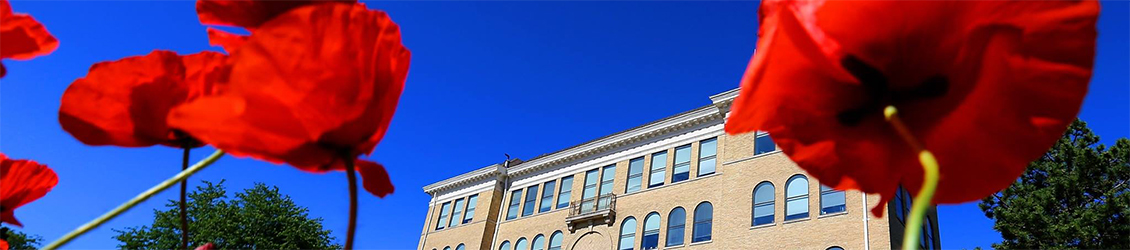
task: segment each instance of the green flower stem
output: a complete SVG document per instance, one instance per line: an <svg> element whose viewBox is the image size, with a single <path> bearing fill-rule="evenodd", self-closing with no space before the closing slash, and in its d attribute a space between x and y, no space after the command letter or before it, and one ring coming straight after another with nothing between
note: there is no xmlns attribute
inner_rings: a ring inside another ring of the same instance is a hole
<svg viewBox="0 0 1130 250"><path fill-rule="evenodd" d="M908 250L915 249L916 243L919 240L922 229L922 225L925 214L929 208L933 197L935 193L939 178L939 166L931 151L924 150L919 153L919 160L923 167L925 178L922 187L914 199L915 202L912 207L909 219L906 226L902 245L904 250Z"/></svg>
<svg viewBox="0 0 1130 250"><path fill-rule="evenodd" d="M185 170L138 195L130 200L122 204L110 211L68 233L62 237L49 244L42 249L47 250L51 250L56 249L66 244L81 235L101 225L151 197L156 194L172 186L194 174L213 163L225 154L221 149L214 152L214 153Z"/></svg>
<svg viewBox="0 0 1130 250"><path fill-rule="evenodd" d="M918 154L919 160L923 167L924 173L924 181L921 188L914 198L915 203L912 206L910 215L904 230L902 249L907 250L911 250L916 249L917 244L915 242L919 241L922 229L922 223L926 212L932 203L932 199L936 190L939 178L939 165L931 152L925 149L923 145L917 140L897 115L899 111L893 106L887 106L884 110L884 115L886 119L896 131Z"/></svg>

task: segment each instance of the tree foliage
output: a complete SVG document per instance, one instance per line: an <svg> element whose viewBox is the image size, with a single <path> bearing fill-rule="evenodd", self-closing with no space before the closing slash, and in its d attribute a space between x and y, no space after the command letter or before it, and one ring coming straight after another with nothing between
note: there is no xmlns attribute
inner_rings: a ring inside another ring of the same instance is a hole
<svg viewBox="0 0 1130 250"><path fill-rule="evenodd" d="M310 218L307 208L296 205L289 196L280 194L277 187L268 187L261 183L256 183L254 187L236 194L234 199L229 199L222 181L215 183L204 181L206 185L198 186L195 191L188 194L187 209L189 224L190 247L211 243L218 249L337 249L341 248L330 235L330 230L323 229L321 218ZM152 225L115 230L118 234L115 238L121 242L118 247L128 249L177 249L180 245L180 220L177 200L170 200L166 205L166 210L155 210L155 219Z"/></svg>
<svg viewBox="0 0 1130 250"><path fill-rule="evenodd" d="M0 235L9 245L9 249L15 250L38 249L38 246L43 243L43 238L36 235L30 235L20 232L15 231L7 227L0 227Z"/></svg>
<svg viewBox="0 0 1130 250"><path fill-rule="evenodd" d="M1125 138L1118 139L1113 147L1098 145L1099 139L1082 121L1076 120L1069 127L1062 138L1040 159L1030 164L1026 172L1010 187L992 196L983 199L979 205L988 218L995 220L994 228L1001 233L1004 241L992 246L998 249L1099 249L1130 249L1130 220L1126 217L1130 212L1130 182L1130 141Z"/></svg>

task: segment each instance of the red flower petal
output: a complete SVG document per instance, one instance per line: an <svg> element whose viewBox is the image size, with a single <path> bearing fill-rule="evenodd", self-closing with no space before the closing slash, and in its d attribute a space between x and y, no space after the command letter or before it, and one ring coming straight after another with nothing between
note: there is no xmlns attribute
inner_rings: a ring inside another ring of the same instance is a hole
<svg viewBox="0 0 1130 250"><path fill-rule="evenodd" d="M384 166L378 163L364 160L355 160L356 168L362 179L364 189L369 192L379 197L383 198L389 194L393 193L395 189L391 183L390 178Z"/></svg>
<svg viewBox="0 0 1130 250"><path fill-rule="evenodd" d="M286 12L292 9L308 5L331 2L357 3L357 0L297 0L281 1L259 0L198 0L196 6L199 20L202 24L209 25L235 26L250 29L254 29L273 18Z"/></svg>
<svg viewBox="0 0 1130 250"><path fill-rule="evenodd" d="M410 53L401 45L398 27L382 12L369 10L358 4L322 4L298 8L283 14L262 25L231 57L232 71L224 93L192 102L174 110L169 117L170 124L189 133L203 141L236 155L249 156L274 162L285 162L307 171L325 171L341 159L351 160L359 155L371 152L387 128L404 84Z"/></svg>
<svg viewBox="0 0 1130 250"><path fill-rule="evenodd" d="M882 118L881 107L894 104L912 132L937 157L941 167L941 178L935 203L956 203L980 199L1011 184L1031 161L1041 156L1061 134L1077 113L1086 91L1093 60L1098 3L1093 1L1072 2L1048 1L1024 2L983 1L957 2L926 1L824 2L765 1L761 11L763 15L758 50L749 66L726 128L729 133L767 130L786 154L822 182L841 189L855 189L883 195L883 203L891 197L900 183L914 194L920 187L923 174L916 155ZM872 212L881 213L882 205Z"/></svg>
<svg viewBox="0 0 1130 250"><path fill-rule="evenodd" d="M22 225L14 216L14 210L26 204L45 196L58 182L58 178L54 171L44 165L28 160L17 160L9 159L5 154L0 154L0 198L0 206L5 209L0 213L0 222L7 223L22 227Z"/></svg>
<svg viewBox="0 0 1130 250"><path fill-rule="evenodd" d="M0 0L0 58L7 59L27 60L53 52L58 46L58 40L49 33L44 26L29 15L21 14L14 14L7 0Z"/></svg>
<svg viewBox="0 0 1130 250"><path fill-rule="evenodd" d="M230 33L217 29L212 28L208 28L207 30L209 38L209 44L213 46L219 46L229 53L233 52L245 43L248 38L248 36L239 35Z"/></svg>
<svg viewBox="0 0 1130 250"><path fill-rule="evenodd" d="M214 83L225 75L223 61L226 56L215 52L205 52L182 57L170 51L154 51L148 55L123 58L117 61L99 63L92 66L88 75L73 82L64 93L59 113L62 127L80 141L90 145L112 145L130 147L150 146L160 144L181 148L183 143L168 126L166 120L169 110L189 100L215 91Z"/></svg>
<svg viewBox="0 0 1130 250"><path fill-rule="evenodd" d="M2 239L0 239L0 249L8 250L9 249L9 245L6 240Z"/></svg>
<svg viewBox="0 0 1130 250"><path fill-rule="evenodd" d="M211 250L215 249L215 247L213 243L207 243L205 244L200 246L194 249L197 250Z"/></svg>

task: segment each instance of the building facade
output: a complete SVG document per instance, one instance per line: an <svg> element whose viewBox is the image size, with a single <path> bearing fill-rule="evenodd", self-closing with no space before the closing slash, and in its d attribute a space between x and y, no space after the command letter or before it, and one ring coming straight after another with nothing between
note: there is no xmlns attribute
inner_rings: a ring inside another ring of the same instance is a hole
<svg viewBox="0 0 1130 250"><path fill-rule="evenodd" d="M508 160L428 185L423 190L431 196L418 250L462 250L479 249L512 250L667 249L900 249L905 221L911 203L910 194L900 190L899 197L888 203L885 216L873 217L868 210L879 203L879 196L853 191L836 191L823 186L778 150L769 135L762 133L727 135L722 129L736 89L710 97L711 104L572 147L528 160ZM931 208L918 243L923 250L940 248L936 210Z"/></svg>

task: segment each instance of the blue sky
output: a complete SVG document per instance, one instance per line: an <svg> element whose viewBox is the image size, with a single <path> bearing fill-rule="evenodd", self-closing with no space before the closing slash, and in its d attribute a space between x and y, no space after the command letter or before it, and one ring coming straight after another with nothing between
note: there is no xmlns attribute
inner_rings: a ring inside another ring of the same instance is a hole
<svg viewBox="0 0 1130 250"><path fill-rule="evenodd" d="M427 1L368 2L370 7L386 10L402 28L405 45L413 51L412 65L400 106L388 134L371 158L386 165L398 191L385 199L362 196L357 247L380 249L415 249L429 197L420 190L421 186L502 160L504 152L524 160L710 103L707 96L735 88L756 43L756 1L675 2L509 1L471 2ZM15 11L34 14L62 43L54 54L29 61L4 61L9 71L0 89L0 151L12 157L34 159L53 167L61 178L58 186L47 196L16 211L27 233L40 235L50 241L179 171L180 150L162 147L140 148L92 147L82 145L61 129L56 119L60 96L71 81L84 75L92 63L147 53L156 48L188 53L217 49L208 46L204 28L197 23L193 1L40 1L16 0L12 4ZM1098 54L1091 87L1080 116L1110 145L1116 138L1129 136L1130 116L1128 1L1104 2L1099 28ZM226 179L230 191L243 190L258 181L277 186L319 218L343 241L348 201L344 173L309 174L290 167L228 157L193 177L192 181ZM941 236L945 248L985 247L1001 239L975 203L939 207ZM171 189L73 242L68 248L111 249L117 244L112 229L151 224L152 211L177 195ZM210 153L210 148L193 151L194 161Z"/></svg>

